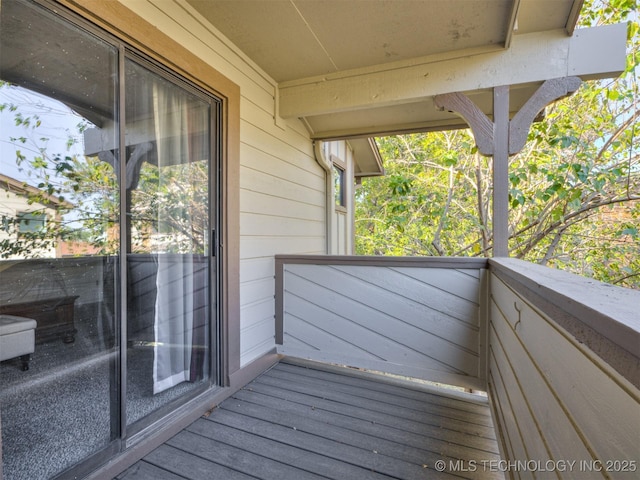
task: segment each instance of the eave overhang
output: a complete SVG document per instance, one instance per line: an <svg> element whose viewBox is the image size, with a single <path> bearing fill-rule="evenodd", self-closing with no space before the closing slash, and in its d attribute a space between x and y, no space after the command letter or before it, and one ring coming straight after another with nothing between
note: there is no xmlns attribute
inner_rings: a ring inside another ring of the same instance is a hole
<svg viewBox="0 0 640 480"><path fill-rule="evenodd" d="M0 189L28 199L34 200L34 203L40 204L47 208L57 209L70 209L74 207L74 205L65 200L50 194L40 189L27 184L27 183L0 173Z"/></svg>
<svg viewBox="0 0 640 480"><path fill-rule="evenodd" d="M353 138L348 140L354 155L354 164L355 162L354 177L359 178L383 175L384 171L382 157L373 138Z"/></svg>

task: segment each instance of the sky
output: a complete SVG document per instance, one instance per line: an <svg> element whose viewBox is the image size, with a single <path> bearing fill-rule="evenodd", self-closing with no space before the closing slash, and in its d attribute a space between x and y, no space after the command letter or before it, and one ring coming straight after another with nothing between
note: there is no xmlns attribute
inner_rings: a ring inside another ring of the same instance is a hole
<svg viewBox="0 0 640 480"><path fill-rule="evenodd" d="M33 186L37 186L40 181L26 165L18 166L16 160L16 150L20 151L29 160L41 154L41 149L46 149L46 154L50 156L60 155L64 156L83 155L84 146L83 141L83 135L78 131L78 124L85 120L61 102L19 87L5 85L0 86L0 105L7 105L0 113L0 173L24 181ZM24 118L31 118L31 124L28 128L23 125L16 125L16 117L19 113ZM70 148L66 145L70 135L74 137L77 143ZM8 104L17 106L16 111L10 111ZM11 139L26 138L26 143ZM41 123L36 126L38 119Z"/></svg>

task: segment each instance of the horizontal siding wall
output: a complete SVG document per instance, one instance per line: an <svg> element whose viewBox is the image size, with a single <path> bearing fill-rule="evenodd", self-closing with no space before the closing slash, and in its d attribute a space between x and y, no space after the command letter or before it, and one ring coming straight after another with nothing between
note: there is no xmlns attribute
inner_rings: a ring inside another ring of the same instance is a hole
<svg viewBox="0 0 640 480"><path fill-rule="evenodd" d="M421 266L405 266L400 260L392 258L350 257L331 257L317 260L318 264L308 263L304 257L289 259L277 259L283 264L277 268L277 275L281 275L282 297L278 309L282 326L280 353L298 357L370 369L484 390L484 360L483 317L480 305L485 270L465 264L442 266L426 263ZM351 258L352 264L343 264Z"/></svg>
<svg viewBox="0 0 640 480"><path fill-rule="evenodd" d="M503 454L506 460L528 462L540 462L544 465L562 465L548 462L576 462L570 470L553 472L553 478L637 478L630 463L640 461L640 399L638 389L565 330L526 300L504 281L494 274L490 278L491 295L489 339L489 391L499 436L502 440ZM510 471L514 478L536 478L536 473L529 468Z"/></svg>
<svg viewBox="0 0 640 480"><path fill-rule="evenodd" d="M125 2L127 6L189 49L239 86L241 94L240 171L240 238L241 366L274 349L274 255L280 253L323 253L325 249L325 174L315 160L309 135L299 121L285 121L276 117L275 104L276 83L217 31L208 25L197 12L188 5L178 0L140 0L135 2Z"/></svg>

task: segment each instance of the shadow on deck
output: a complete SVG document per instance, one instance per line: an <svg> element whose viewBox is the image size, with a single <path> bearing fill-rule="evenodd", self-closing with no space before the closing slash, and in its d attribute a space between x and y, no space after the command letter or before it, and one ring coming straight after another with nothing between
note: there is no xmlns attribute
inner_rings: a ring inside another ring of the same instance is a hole
<svg viewBox="0 0 640 480"><path fill-rule="evenodd" d="M252 382L118 476L118 480L149 479L298 479L381 479L468 478L479 479L504 478L496 466L500 458L489 407L486 397L398 380L345 368L285 359Z"/></svg>

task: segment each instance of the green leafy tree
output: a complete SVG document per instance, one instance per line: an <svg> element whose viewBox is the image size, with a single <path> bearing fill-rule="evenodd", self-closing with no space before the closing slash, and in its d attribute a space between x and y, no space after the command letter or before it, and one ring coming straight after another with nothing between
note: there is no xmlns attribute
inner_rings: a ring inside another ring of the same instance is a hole
<svg viewBox="0 0 640 480"><path fill-rule="evenodd" d="M24 181L24 194L32 214L48 215L47 221L27 232L21 226L22 219L4 213L0 229L0 258L19 257L37 257L64 241L79 242L90 246L92 252L102 254L118 254L120 247L120 187L117 173L111 163L94 156L83 155L82 134L91 124L62 105L49 100L42 102L39 96L4 82L0 82L0 92L5 101L0 101L0 115L7 115L14 127L12 135L0 133L0 140L5 146L2 159L3 171L9 167ZM127 218L131 253L149 253L155 251L171 253L204 253L207 245L208 233L208 162L203 160L184 164L159 167L147 162L143 162L136 186L130 189L128 200L130 207ZM61 134L56 118L77 118L78 123Z"/></svg>
<svg viewBox="0 0 640 480"><path fill-rule="evenodd" d="M549 107L543 121L534 124L523 152L510 159L510 255L549 266L566 269L604 281L640 289L640 133L637 126L640 109L636 69L640 59L636 1L613 0L609 2L585 2L581 23L586 26L629 20L627 68L621 76L613 80L585 83L576 94ZM478 155L470 131L464 130L383 138L377 140L385 162L386 177L367 179L356 195L356 250L358 254L485 256L491 255L491 160Z"/></svg>
<svg viewBox="0 0 640 480"><path fill-rule="evenodd" d="M16 255L26 257L37 257L47 250L55 247L59 241L74 237L74 230L64 218L74 206L65 199L66 190L65 185L67 176L71 173L76 160L70 152L77 140L72 133L66 136L62 153L51 153L49 146L49 138L42 133L45 128L40 113L48 109L49 113L58 114L63 112L53 112L51 107L44 108L36 97L30 97L28 93L0 80L0 90L13 100L0 103L0 115L11 116L11 122L15 127L13 136L3 133L1 140L5 147L2 160L3 170L11 164L24 180L22 193L29 207L29 216L43 218L37 225L24 229L24 219L3 212L0 230L3 234L0 238L0 259ZM81 133L86 126L85 122L80 121L76 129ZM13 148L5 148L8 144Z"/></svg>

